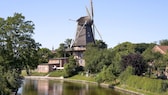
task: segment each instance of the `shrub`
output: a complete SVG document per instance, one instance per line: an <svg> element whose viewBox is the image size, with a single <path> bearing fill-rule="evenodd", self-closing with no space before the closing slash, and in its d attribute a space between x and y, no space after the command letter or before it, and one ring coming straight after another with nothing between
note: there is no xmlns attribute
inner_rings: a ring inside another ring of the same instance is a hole
<svg viewBox="0 0 168 95"><path fill-rule="evenodd" d="M115 81L117 77L113 74L112 69L112 67L110 66L107 68L105 65L102 70L96 77L96 81L100 83L100 82L104 82L104 81L108 82Z"/></svg>
<svg viewBox="0 0 168 95"><path fill-rule="evenodd" d="M65 73L64 77L70 77L76 74L77 73L76 69L77 67L75 59L74 60L73 56L70 56L68 60L68 63L66 64L64 64L64 73Z"/></svg>

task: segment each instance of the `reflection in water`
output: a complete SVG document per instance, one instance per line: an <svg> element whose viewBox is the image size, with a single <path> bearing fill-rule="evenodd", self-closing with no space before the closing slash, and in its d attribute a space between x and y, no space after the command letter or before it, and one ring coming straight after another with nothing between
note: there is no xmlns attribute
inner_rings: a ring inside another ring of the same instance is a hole
<svg viewBox="0 0 168 95"><path fill-rule="evenodd" d="M113 90L114 89L107 88L97 87L99 86L87 83L77 83L65 81L59 80L52 80L42 79L36 80L26 79L25 78L24 83L22 87L19 91L19 95L120 95L122 94Z"/></svg>

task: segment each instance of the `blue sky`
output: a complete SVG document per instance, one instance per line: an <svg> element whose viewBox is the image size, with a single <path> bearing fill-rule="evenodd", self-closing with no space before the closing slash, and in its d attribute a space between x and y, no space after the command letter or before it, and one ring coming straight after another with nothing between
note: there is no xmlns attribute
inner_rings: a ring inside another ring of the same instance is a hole
<svg viewBox="0 0 168 95"><path fill-rule="evenodd" d="M102 36L103 40L107 43L109 48L117 45L120 43L127 41L134 43L143 43L141 42L149 43L165 39L168 39L168 0L93 0L94 10L94 21L98 29ZM42 44L42 46L50 49L54 48L58 48L60 43L64 43L65 39L70 38L75 39L76 27L77 23L68 19L77 20L79 17L87 15L86 11L85 6L90 6L90 0L1 0L0 7L0 17L5 18L9 16L13 16L14 13L22 13L26 18L26 20L30 20L34 22L35 26L34 34L33 38L38 42ZM97 33L96 35L96 39L100 39Z"/></svg>

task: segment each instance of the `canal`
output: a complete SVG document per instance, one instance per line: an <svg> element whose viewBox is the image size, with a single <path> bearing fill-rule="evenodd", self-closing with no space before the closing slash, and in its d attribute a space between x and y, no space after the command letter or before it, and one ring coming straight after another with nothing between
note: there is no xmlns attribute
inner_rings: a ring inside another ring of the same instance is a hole
<svg viewBox="0 0 168 95"><path fill-rule="evenodd" d="M73 82L61 80L57 80L41 79L25 79L23 82L22 87L19 89L18 94L19 95L122 95L121 93L114 90L110 88L105 88L98 86L95 84L87 83Z"/></svg>

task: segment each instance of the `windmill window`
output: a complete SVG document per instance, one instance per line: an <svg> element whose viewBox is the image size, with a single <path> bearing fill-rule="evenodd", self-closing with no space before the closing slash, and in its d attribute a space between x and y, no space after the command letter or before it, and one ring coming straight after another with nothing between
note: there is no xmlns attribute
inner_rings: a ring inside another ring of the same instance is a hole
<svg viewBox="0 0 168 95"><path fill-rule="evenodd" d="M89 38L90 36L89 32L88 31L87 34Z"/></svg>

